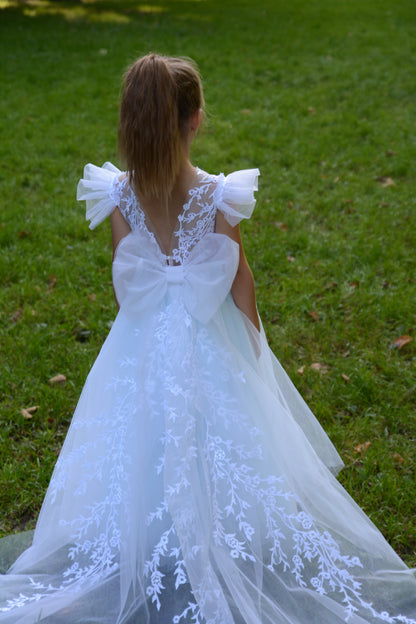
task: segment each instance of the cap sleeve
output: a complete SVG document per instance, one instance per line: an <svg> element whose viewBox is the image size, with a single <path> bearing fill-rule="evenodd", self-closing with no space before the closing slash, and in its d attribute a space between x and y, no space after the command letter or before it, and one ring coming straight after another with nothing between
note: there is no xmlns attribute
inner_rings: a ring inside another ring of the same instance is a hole
<svg viewBox="0 0 416 624"><path fill-rule="evenodd" d="M79 182L77 188L77 200L86 200L86 219L91 221L88 228L93 229L107 217L112 213L117 204L117 199L114 188L115 184L122 172L110 162L106 162L102 167L98 167L90 163L85 166L84 171L84 176Z"/></svg>
<svg viewBox="0 0 416 624"><path fill-rule="evenodd" d="M224 215L231 226L235 226L244 218L250 218L256 202L253 192L258 190L258 177L261 172L257 169L247 169L234 172L226 176L220 174L214 199L216 206Z"/></svg>

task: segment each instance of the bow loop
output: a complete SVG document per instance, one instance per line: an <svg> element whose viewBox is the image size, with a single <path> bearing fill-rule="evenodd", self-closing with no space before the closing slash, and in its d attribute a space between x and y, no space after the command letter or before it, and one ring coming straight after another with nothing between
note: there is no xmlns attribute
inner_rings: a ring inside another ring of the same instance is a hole
<svg viewBox="0 0 416 624"><path fill-rule="evenodd" d="M113 267L113 281L117 299L121 308L132 319L159 304L172 286L175 286L175 296L181 297L189 313L202 323L208 322L218 309L230 291L239 263L239 245L224 234L209 233L195 245L182 264L173 266L164 264L155 249L154 244L144 233L137 231L129 234L121 241L116 251Z"/></svg>

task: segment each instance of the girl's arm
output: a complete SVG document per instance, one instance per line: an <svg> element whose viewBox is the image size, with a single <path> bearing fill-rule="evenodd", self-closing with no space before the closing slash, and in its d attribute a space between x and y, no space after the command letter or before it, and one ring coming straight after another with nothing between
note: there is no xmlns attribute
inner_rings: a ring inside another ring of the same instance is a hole
<svg viewBox="0 0 416 624"><path fill-rule="evenodd" d="M239 244L240 252L239 266L232 286L231 291L234 301L237 306L249 319L260 332L260 324L256 304L254 281L253 275L245 256L239 226L232 227L226 220L221 212L217 210L215 232L226 235Z"/></svg>
<svg viewBox="0 0 416 624"><path fill-rule="evenodd" d="M114 259L115 251L121 239L125 237L132 230L122 215L118 207L116 207L112 213L110 218L111 220L112 244L113 246L113 261ZM113 285L113 291L118 311L119 309L119 305L115 293Z"/></svg>
<svg viewBox="0 0 416 624"><path fill-rule="evenodd" d="M122 238L124 238L132 230L122 215L118 207L116 207L112 213L110 218L111 220L112 242L113 246L113 259L117 247Z"/></svg>

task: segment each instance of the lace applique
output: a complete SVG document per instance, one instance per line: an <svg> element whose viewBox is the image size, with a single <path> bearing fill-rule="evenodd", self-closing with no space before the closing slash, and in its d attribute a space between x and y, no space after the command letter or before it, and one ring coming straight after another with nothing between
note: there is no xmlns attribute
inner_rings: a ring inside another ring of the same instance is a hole
<svg viewBox="0 0 416 624"><path fill-rule="evenodd" d="M86 414L74 422L76 430L85 432L85 442L59 460L51 484L52 500L68 489L69 478L77 464L79 480L72 485L74 500L83 495L91 482L103 483L101 494L85 502L81 512L61 521L61 527L69 530L68 564L62 574L60 587L47 586L32 579L32 592L21 595L0 610L10 611L30 601L41 601L55 592L76 590L80 585L91 584L117 570L123 545L121 541L121 525L123 520L127 547L130 532L137 529L132 522L130 479L133 457L126 451L129 435L138 419L144 428L154 421L161 431L155 442L155 459L145 476L160 499L147 516L148 534L154 538L147 546L142 571L146 595L152 607L161 613L169 610L173 592L179 597L174 604L182 604L170 620L175 624L222 624L233 621L224 587L220 584L221 570L219 564L206 555L209 544L238 564L233 573L238 575L241 568L249 578L255 578L255 565L264 565L263 575L280 575L289 587L304 588L335 599L344 606L346 622L356 613L368 612L372 617L390 624L416 624L411 618L380 612L362 595L360 583L353 574L362 567L359 556L343 556L340 546L329 532L320 530L290 488L284 474L264 474L266 447L262 432L252 426L244 407L245 378L228 351L204 325L198 329L180 299L174 299L160 310L152 322L153 347L141 376L137 376L138 361L132 353L121 358L105 390L115 400L109 413ZM201 515L210 519L208 535L201 534ZM98 442L105 452L89 453ZM138 328L134 335L139 342L145 337ZM166 352L176 355L167 359ZM201 502L209 507L200 509Z"/></svg>
<svg viewBox="0 0 416 624"><path fill-rule="evenodd" d="M144 230L157 247L159 256L165 263L174 264L182 264L192 249L203 237L206 233L215 231L215 214L214 197L216 189L217 176L210 175L197 168L198 184L189 190L187 201L178 217L178 223L172 238L172 248L170 254L166 255L161 248L144 212L141 208L139 202L126 177L122 178L115 178L109 194L114 204L118 206L133 232L138 229Z"/></svg>
<svg viewBox="0 0 416 624"><path fill-rule="evenodd" d="M393 624L416 624L414 619L381 611L365 598L360 579L361 558L343 554L342 541L318 525L291 489L289 476L278 470L278 461L270 462L266 435L253 425L246 405L251 396L246 377L220 331L195 321L181 297L168 297L150 314L145 326L129 326L122 356L117 359L110 350L92 374L92 385L98 384L99 394L88 396L91 386L86 385L87 401L75 415L71 426L69 448L60 455L48 491L47 509L53 514L64 496L71 500L56 530L62 548L59 554L62 569L54 575L55 583L48 585L32 575L28 577L28 588L0 608L0 612L8 612L34 602L41 603L56 594L84 589L119 571L131 544L136 544L138 527L144 545L130 579L140 599L164 621L178 624L226 624L234 620L222 574L225 568L238 580L244 575L252 587L259 583L257 569L270 588L276 580L289 589L303 589L311 595L325 596L344 608L346 622L357 614ZM190 191L175 233L176 241L170 262L182 263L198 241L214 229L216 177L198 171L199 185ZM115 179L111 194L133 230L142 229L147 232L165 259L126 180ZM276 466L274 475L263 467ZM138 452L140 441L146 452ZM100 406L94 412L94 398Z"/></svg>

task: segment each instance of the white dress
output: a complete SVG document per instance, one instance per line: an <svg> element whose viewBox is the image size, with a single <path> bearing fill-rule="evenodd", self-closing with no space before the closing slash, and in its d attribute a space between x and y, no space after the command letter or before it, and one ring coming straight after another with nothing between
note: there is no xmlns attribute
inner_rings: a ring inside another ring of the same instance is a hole
<svg viewBox="0 0 416 624"><path fill-rule="evenodd" d="M240 260L238 245L226 236L215 233L216 210L220 210L232 225L252 214L258 171L249 170L216 176L198 170L197 180L179 217L170 255L166 256L126 177L109 163L100 168L88 164L78 188L78 198L85 200L92 229L118 206L132 231L119 243L113 266L115 289L121 308L84 387L44 501L32 543L0 579L0 624L321 624L416 623L416 582L414 572L409 570L334 477L342 464L337 452L271 352L263 332L259 333L236 307L229 292ZM7 559L25 536L0 539L0 558Z"/></svg>

